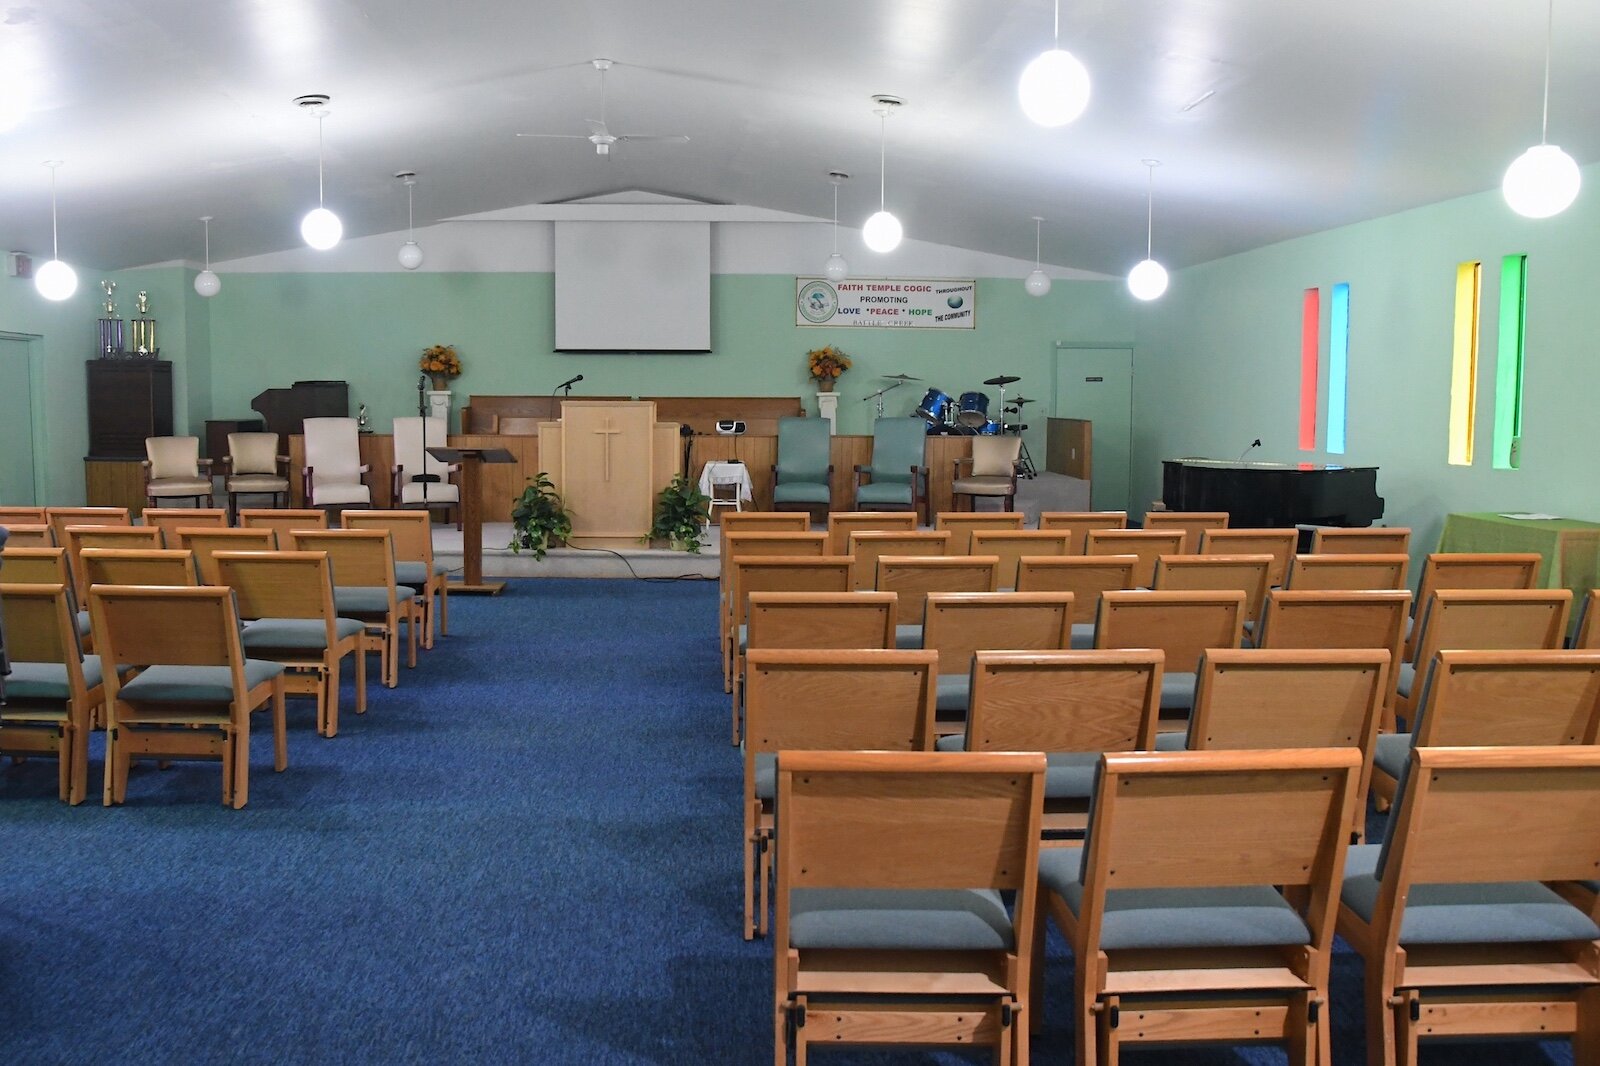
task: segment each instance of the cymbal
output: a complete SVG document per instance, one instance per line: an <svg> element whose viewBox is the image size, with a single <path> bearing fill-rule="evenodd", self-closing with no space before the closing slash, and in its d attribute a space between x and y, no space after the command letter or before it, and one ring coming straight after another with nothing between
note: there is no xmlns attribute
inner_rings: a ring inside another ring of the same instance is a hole
<svg viewBox="0 0 1600 1066"><path fill-rule="evenodd" d="M1009 402L1018 406L1021 406L1029 403L1036 402L1034 399L1018 396L1009 401Z"/></svg>
<svg viewBox="0 0 1600 1066"><path fill-rule="evenodd" d="M923 379L916 377L903 374L897 374L893 375L883 375L882 380L914 381L919 381Z"/></svg>
<svg viewBox="0 0 1600 1066"><path fill-rule="evenodd" d="M993 386L1002 386L1011 384L1021 380L1019 376L1005 375L995 377L984 380L982 384Z"/></svg>

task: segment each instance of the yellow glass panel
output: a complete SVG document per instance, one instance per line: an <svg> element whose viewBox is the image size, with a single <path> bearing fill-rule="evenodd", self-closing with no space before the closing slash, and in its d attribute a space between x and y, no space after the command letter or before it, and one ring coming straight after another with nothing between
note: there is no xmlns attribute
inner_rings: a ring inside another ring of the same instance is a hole
<svg viewBox="0 0 1600 1066"><path fill-rule="evenodd" d="M1481 285L1481 262L1471 261L1459 264L1457 270L1449 421L1448 462L1453 465L1471 465L1473 461L1479 342L1479 309Z"/></svg>

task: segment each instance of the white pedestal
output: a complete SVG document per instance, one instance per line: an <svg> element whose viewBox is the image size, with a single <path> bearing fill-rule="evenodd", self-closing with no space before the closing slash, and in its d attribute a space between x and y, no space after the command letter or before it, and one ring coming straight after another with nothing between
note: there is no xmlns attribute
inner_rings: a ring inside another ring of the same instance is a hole
<svg viewBox="0 0 1600 1066"><path fill-rule="evenodd" d="M837 435L837 410L839 399L838 393L824 393L818 392L818 398L819 416L827 420L830 426L830 435Z"/></svg>
<svg viewBox="0 0 1600 1066"><path fill-rule="evenodd" d="M431 390L427 392L428 410L429 417L444 418L448 427L450 414L452 393L448 390Z"/></svg>

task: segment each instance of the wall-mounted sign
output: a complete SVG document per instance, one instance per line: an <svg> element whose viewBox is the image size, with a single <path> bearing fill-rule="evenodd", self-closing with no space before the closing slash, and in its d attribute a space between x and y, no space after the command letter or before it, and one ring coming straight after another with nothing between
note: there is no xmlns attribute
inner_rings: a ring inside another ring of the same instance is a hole
<svg viewBox="0 0 1600 1066"><path fill-rule="evenodd" d="M904 327L925 328L975 328L976 286L973 279L863 278L834 283L820 277L796 277L796 326Z"/></svg>

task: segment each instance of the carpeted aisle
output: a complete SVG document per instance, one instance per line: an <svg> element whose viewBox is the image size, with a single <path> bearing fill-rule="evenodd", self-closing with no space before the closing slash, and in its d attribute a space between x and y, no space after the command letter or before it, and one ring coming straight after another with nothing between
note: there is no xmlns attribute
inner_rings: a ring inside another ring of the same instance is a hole
<svg viewBox="0 0 1600 1066"><path fill-rule="evenodd" d="M56 802L53 762L0 767L0 1063L450 1062L731 1064L770 1062L771 945L739 938L739 757L727 743L728 713L715 646L714 582L515 581L500 599L452 598L452 633L391 691L372 682L370 714L354 716L349 681L337 739L315 738L309 701L290 701L290 770L271 773L269 730L257 716L249 808L225 811L215 765L136 769L125 808L65 807ZM1359 965L1347 953L1335 976L1336 1056L1341 1065L1361 1062ZM1564 1044L1431 1049L1425 1063L1536 1064L1571 1062ZM1068 961L1056 956L1049 967L1054 1021L1037 1047L1036 1063L1070 1061L1065 1015ZM1139 1053L1129 1061L1180 1064L1282 1062L1279 1051ZM987 1058L915 1051L895 1056L846 1052L817 1056L820 1064L987 1062ZM97 796L100 770L98 742L90 771Z"/></svg>

